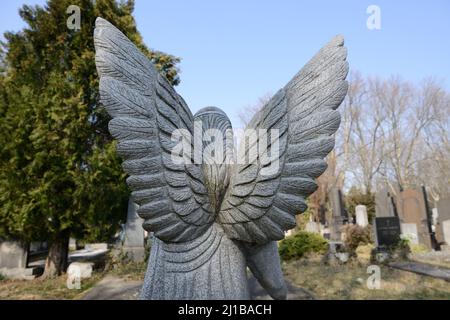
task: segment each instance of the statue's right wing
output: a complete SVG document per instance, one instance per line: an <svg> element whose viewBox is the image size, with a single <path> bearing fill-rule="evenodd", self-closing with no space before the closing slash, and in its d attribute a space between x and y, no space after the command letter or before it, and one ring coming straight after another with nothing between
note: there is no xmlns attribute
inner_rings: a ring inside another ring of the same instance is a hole
<svg viewBox="0 0 450 320"><path fill-rule="evenodd" d="M110 133L119 141L117 151L124 159L123 168L130 175L127 182L132 190L132 197L139 206L138 213L145 221L144 228L149 231L153 231L156 237L167 242L182 242L194 239L206 231L214 219L210 206L200 166L191 162L179 164L172 160L171 154L177 142L171 139L175 130L184 129L188 136L193 134L193 116L186 104L163 76L158 73L148 58L144 56L126 36L106 20L98 18L94 35L96 54L96 63L100 79L100 89L101 101L113 119L109 124ZM186 158L192 161L192 154L188 154Z"/></svg>
<svg viewBox="0 0 450 320"><path fill-rule="evenodd" d="M342 36L333 39L314 56L293 79L270 100L253 118L246 128L256 130L257 138L247 146L241 144L241 155L237 160L246 160L234 167L227 193L224 198L218 218L226 233L233 239L260 244L282 239L286 230L293 228L296 224L295 215L307 210L306 198L318 188L314 180L325 171L327 164L323 159L334 147L334 134L340 125L340 115L337 109L346 95L348 86L345 79L348 72L347 53ZM278 131L278 137L274 135L272 130ZM267 131L267 135L260 134Z"/></svg>

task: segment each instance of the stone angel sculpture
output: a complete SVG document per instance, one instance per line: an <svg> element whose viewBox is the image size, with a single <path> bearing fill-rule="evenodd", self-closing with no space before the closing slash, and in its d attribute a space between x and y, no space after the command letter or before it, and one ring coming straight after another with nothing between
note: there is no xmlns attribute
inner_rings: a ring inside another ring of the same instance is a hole
<svg viewBox="0 0 450 320"><path fill-rule="evenodd" d="M226 135L231 129L231 122L223 111L214 107L205 108L193 115L185 102L164 77L158 73L150 60L121 32L106 20L98 17L94 34L96 53L96 64L100 78L101 101L112 118L108 126L114 138L118 140L117 152L124 159L123 168L129 175L127 182L132 191L132 197L139 206L138 213L144 220L143 228L155 234L141 295L141 299L250 299L246 267L274 299L286 299L287 292L281 269L276 240L283 239L286 231L296 226L295 215L304 212L307 207L305 199L318 188L314 180L326 170L325 156L334 148L334 135L340 124L340 114L336 110L346 96L348 85L345 79L348 72L347 53L341 36L335 37L313 57L311 61L254 116L246 128L267 133L265 139L259 134L253 144L258 145L256 153L250 157L250 142L244 142L243 155L249 155L247 163L217 163L213 161L195 161L193 152L188 148L180 153L188 160L181 163L173 160L172 153L177 144L173 137L174 132L182 132L181 140L188 139L187 133L195 136L188 144L205 148L204 141L199 144L194 132L199 122L203 133L213 128ZM234 144L226 139L222 144L225 157L235 157ZM263 170L274 163L276 170ZM259 142L269 140L265 147ZM263 156L265 152L276 156Z"/></svg>

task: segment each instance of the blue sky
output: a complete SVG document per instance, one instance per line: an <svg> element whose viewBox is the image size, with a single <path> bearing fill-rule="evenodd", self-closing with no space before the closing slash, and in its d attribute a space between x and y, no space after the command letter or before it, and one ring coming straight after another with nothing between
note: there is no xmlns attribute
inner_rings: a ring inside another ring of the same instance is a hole
<svg viewBox="0 0 450 320"><path fill-rule="evenodd" d="M337 1L300 1L230 0L226 1L198 0L184 1L180 0L162 1L136 0L135 16L138 28L148 46L181 57L181 84L176 88L194 112L205 106L214 105L226 111L235 126L239 126L238 113L243 107L255 103L259 97L269 92L273 93L286 84L297 71L333 36L339 33L344 35L349 53L349 61L351 69L360 71L365 75L385 77L396 75L416 83L425 77L433 76L444 81L446 87L450 89L450 1L444 0L416 1L347 0ZM0 16L0 32L19 30L24 26L16 10L23 4L43 4L44 0L3 0ZM381 30L369 30L365 24L369 16L366 12L367 7L373 4L381 8Z"/></svg>

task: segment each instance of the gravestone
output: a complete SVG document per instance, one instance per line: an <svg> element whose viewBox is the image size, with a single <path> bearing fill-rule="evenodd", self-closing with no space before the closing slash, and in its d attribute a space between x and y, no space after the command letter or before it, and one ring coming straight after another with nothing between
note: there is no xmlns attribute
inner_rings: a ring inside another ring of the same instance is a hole
<svg viewBox="0 0 450 320"><path fill-rule="evenodd" d="M366 206L362 205L359 205L355 207L356 224L362 227L366 227L368 224L368 219L367 210Z"/></svg>
<svg viewBox="0 0 450 320"><path fill-rule="evenodd" d="M20 242L13 241L0 241L0 268L11 268L9 269L18 268L27 268L28 248Z"/></svg>
<svg viewBox="0 0 450 320"><path fill-rule="evenodd" d="M414 189L407 189L399 193L397 200L397 207L401 223L411 224L415 224L417 226L418 240L419 243L424 245L429 248L432 248L430 235L428 227L428 219L426 211L425 202L424 197L422 191Z"/></svg>
<svg viewBox="0 0 450 320"><path fill-rule="evenodd" d="M29 245L29 252L35 253L40 252L48 251L48 246L47 242L31 242Z"/></svg>
<svg viewBox="0 0 450 320"><path fill-rule="evenodd" d="M38 267L27 268L29 257L29 253L28 246L16 241L0 241L0 273L4 276L9 279L32 280L41 273L42 268Z"/></svg>
<svg viewBox="0 0 450 320"><path fill-rule="evenodd" d="M107 251L108 249L108 243L89 243L85 244L85 250L88 251L92 251L90 252L97 251Z"/></svg>
<svg viewBox="0 0 450 320"><path fill-rule="evenodd" d="M70 238L69 241L69 249L70 251L74 251L78 249L77 248L76 239L72 238Z"/></svg>
<svg viewBox="0 0 450 320"><path fill-rule="evenodd" d="M348 217L347 212L344 207L343 202L341 190L337 188L331 188L329 195L332 209L332 212L330 228L330 236L331 240L338 241L342 241L342 226L348 222Z"/></svg>
<svg viewBox="0 0 450 320"><path fill-rule="evenodd" d="M438 216L437 219L436 231L436 235L438 242L446 242L448 246L449 244L450 246L450 231L447 226L447 229L445 229L444 224L445 221L450 221L450 198L446 198L448 199L440 199L437 203L436 207Z"/></svg>
<svg viewBox="0 0 450 320"><path fill-rule="evenodd" d="M443 242L445 242L447 246L450 245L450 219L448 220L446 220L441 223L442 227L443 237Z"/></svg>
<svg viewBox="0 0 450 320"><path fill-rule="evenodd" d="M77 277L77 275L81 279L91 278L95 264L92 262L72 262L68 267L66 272L68 277Z"/></svg>
<svg viewBox="0 0 450 320"><path fill-rule="evenodd" d="M125 225L125 233L123 247L123 251L127 254L129 258L136 262L144 261L145 255L145 244L144 229L142 228L143 220L137 214L138 205L136 204L130 199L128 205L127 221Z"/></svg>
<svg viewBox="0 0 450 320"><path fill-rule="evenodd" d="M376 217L374 220L375 238L375 242L378 247L388 247L393 246L397 244L400 238L401 231L400 226L400 221L398 217Z"/></svg>
<svg viewBox="0 0 450 320"><path fill-rule="evenodd" d="M321 229L320 228L320 224L316 222L312 221L310 221L306 224L305 229L305 231L312 233L320 233Z"/></svg>
<svg viewBox="0 0 450 320"><path fill-rule="evenodd" d="M392 195L387 188L382 189L376 193L375 198L375 211L376 217L392 217L396 216L395 211L393 199Z"/></svg>
<svg viewBox="0 0 450 320"><path fill-rule="evenodd" d="M418 226L414 223L401 223L401 227L402 235L406 237L407 237L412 244L419 244L419 237L417 227Z"/></svg>
<svg viewBox="0 0 450 320"><path fill-rule="evenodd" d="M319 219L321 224L323 225L327 225L326 212L326 210L325 205L321 204L318 209L319 215Z"/></svg>

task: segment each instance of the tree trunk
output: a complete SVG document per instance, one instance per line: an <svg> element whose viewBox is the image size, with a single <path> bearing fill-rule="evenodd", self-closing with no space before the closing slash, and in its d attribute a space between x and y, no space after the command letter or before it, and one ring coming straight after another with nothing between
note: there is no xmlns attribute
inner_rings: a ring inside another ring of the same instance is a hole
<svg viewBox="0 0 450 320"><path fill-rule="evenodd" d="M42 278L49 278L59 276L66 271L68 263L68 252L70 232L66 231L63 231L55 237L50 246L48 255L46 259L44 273Z"/></svg>

